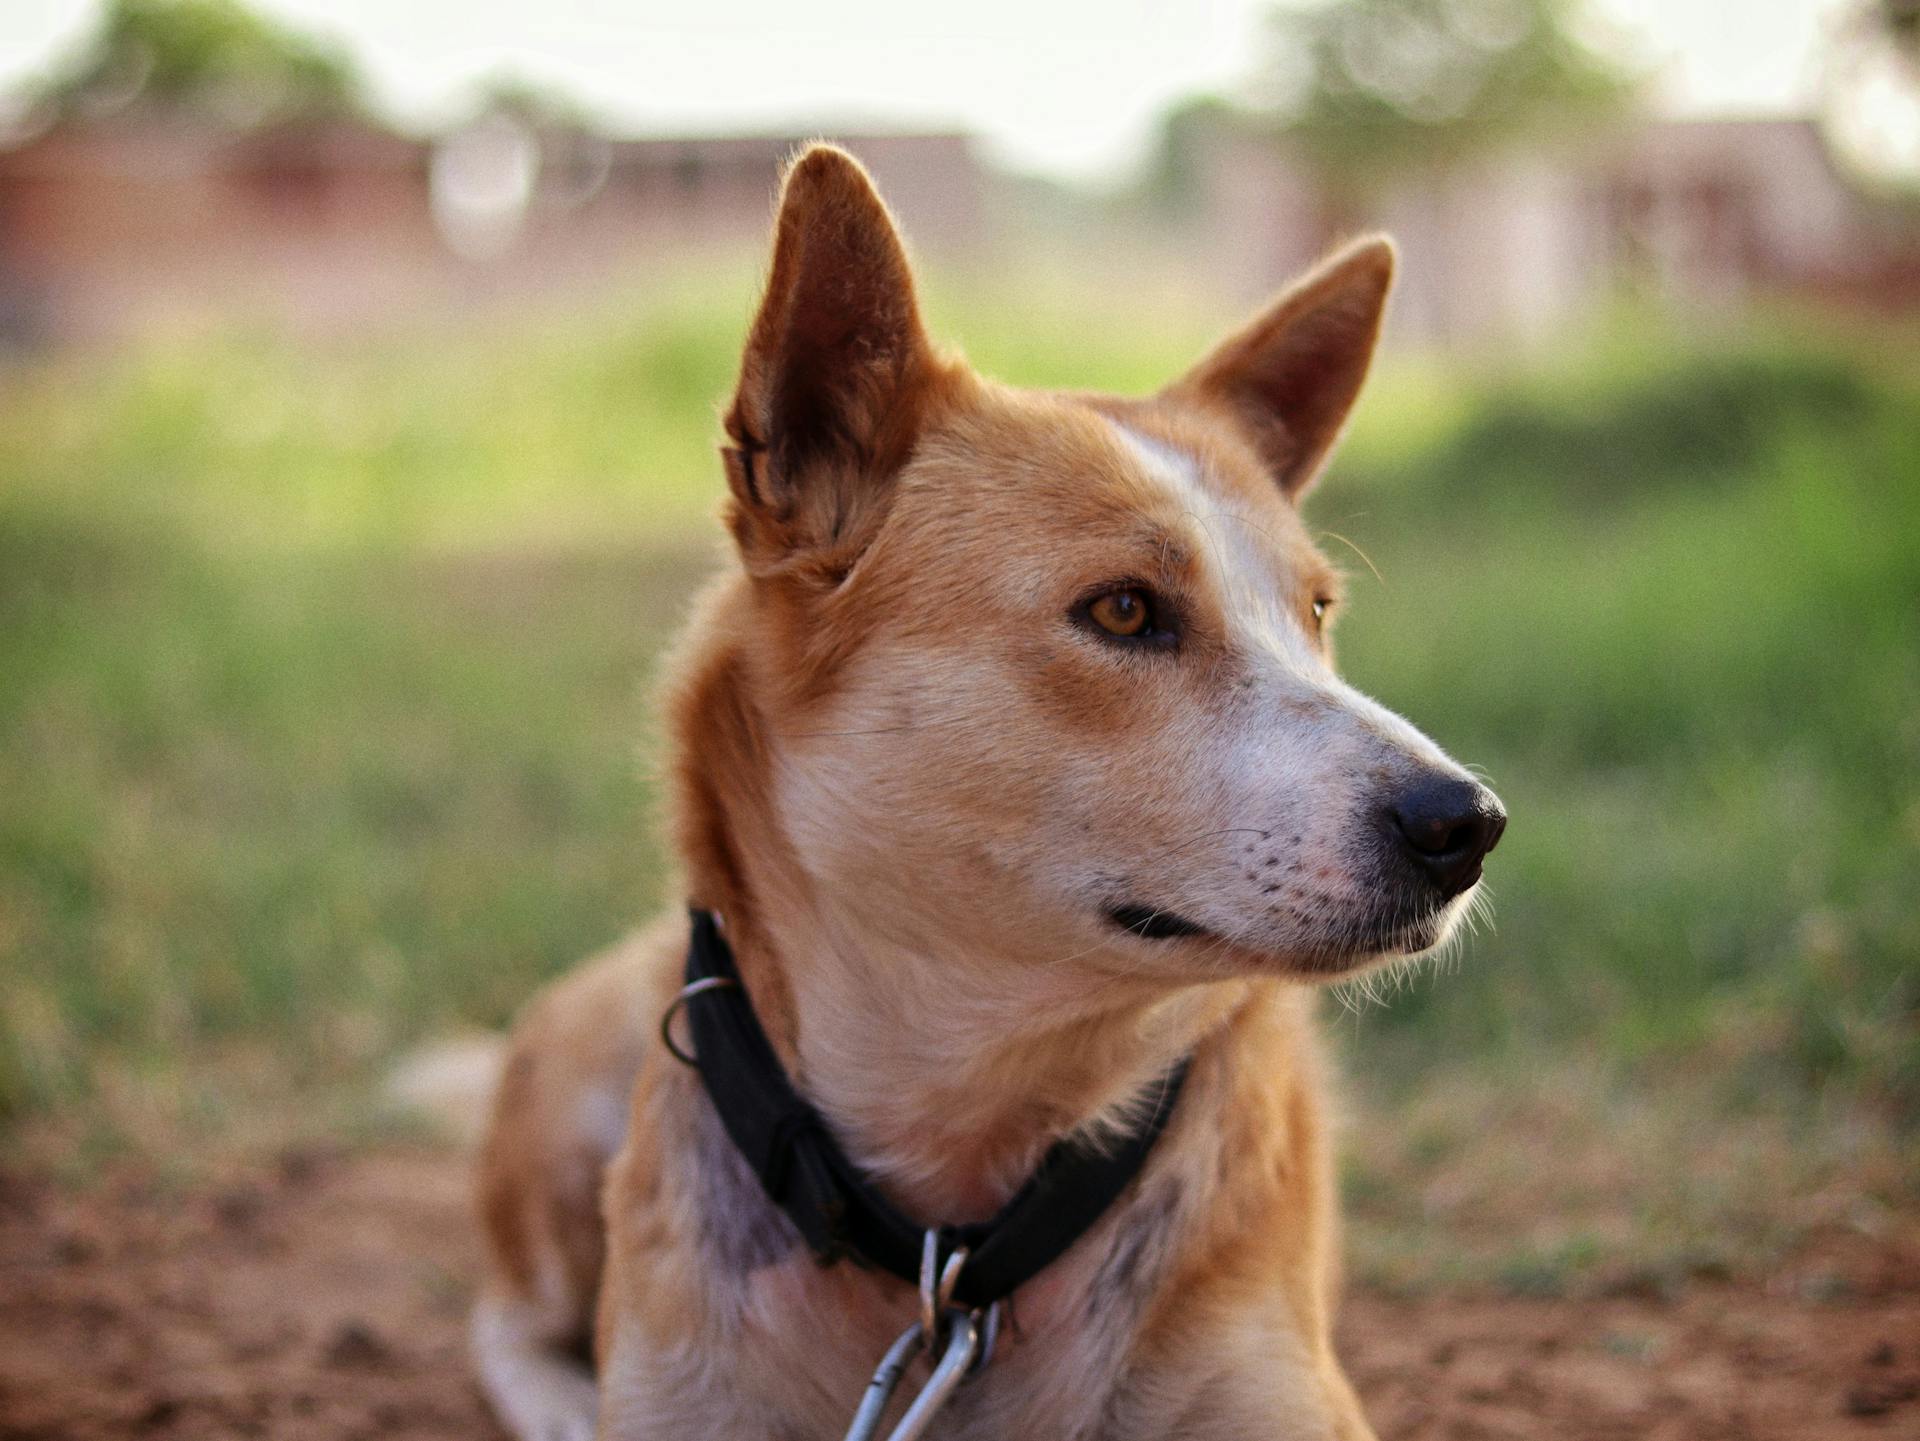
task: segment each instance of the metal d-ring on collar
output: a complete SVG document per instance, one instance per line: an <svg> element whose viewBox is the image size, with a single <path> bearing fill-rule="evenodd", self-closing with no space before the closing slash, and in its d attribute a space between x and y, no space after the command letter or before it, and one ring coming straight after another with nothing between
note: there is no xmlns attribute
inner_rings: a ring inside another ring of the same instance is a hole
<svg viewBox="0 0 1920 1441"><path fill-rule="evenodd" d="M672 1034L672 1022L686 1003L699 994L720 989L738 989L739 983L735 978L724 976L710 976L690 981L679 990L662 1015L659 1028L660 1038L667 1051L683 1064L694 1069L699 1068L697 1059L680 1048Z"/></svg>

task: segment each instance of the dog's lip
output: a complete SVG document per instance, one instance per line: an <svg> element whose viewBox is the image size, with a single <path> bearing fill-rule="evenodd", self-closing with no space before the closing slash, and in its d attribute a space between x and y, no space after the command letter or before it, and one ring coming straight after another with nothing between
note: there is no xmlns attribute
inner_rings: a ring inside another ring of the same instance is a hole
<svg viewBox="0 0 1920 1441"><path fill-rule="evenodd" d="M1440 906L1423 915L1395 917L1389 924L1358 923L1303 949L1285 951L1292 964L1310 973L1326 976L1338 975L1396 955L1415 955L1432 948L1439 941L1448 907ZM1217 932L1173 910L1127 902L1108 905L1102 913L1109 925L1149 942L1186 939L1221 941Z"/></svg>
<svg viewBox="0 0 1920 1441"><path fill-rule="evenodd" d="M1108 907L1105 913L1106 919L1118 928L1143 939L1156 940L1203 937L1212 935L1205 927L1168 909L1130 904L1120 904Z"/></svg>
<svg viewBox="0 0 1920 1441"><path fill-rule="evenodd" d="M1304 958L1306 969L1321 976L1336 976L1391 957L1417 955L1431 949L1440 939L1443 927L1444 907L1426 915L1400 920L1390 926L1357 930L1316 948Z"/></svg>

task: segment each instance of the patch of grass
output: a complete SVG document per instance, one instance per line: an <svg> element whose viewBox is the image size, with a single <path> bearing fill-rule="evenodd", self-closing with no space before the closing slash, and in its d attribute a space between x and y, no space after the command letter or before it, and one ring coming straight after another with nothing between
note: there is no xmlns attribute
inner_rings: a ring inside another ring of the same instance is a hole
<svg viewBox="0 0 1920 1441"><path fill-rule="evenodd" d="M635 304L630 324L586 334L579 322L532 325L507 333L359 342L316 352L261 338L229 336L15 374L0 440L0 471L37 506L68 515L84 526L166 530L191 545L245 552L354 546L392 549L579 546L604 537L684 533L705 516L715 497L714 408L734 363L736 338L717 315L712 282L695 275Z"/></svg>
<svg viewBox="0 0 1920 1441"><path fill-rule="evenodd" d="M699 548L456 556L263 552L238 559L126 534L91 534L14 515L0 529L5 686L0 754L0 941L8 982L0 1006L0 1100L9 1111L75 1105L100 1087L102 1066L155 1076L202 1051L266 1039L285 1085L353 1074L450 1014L498 1025L538 979L611 937L652 903L660 872L640 743L650 658L706 563Z"/></svg>

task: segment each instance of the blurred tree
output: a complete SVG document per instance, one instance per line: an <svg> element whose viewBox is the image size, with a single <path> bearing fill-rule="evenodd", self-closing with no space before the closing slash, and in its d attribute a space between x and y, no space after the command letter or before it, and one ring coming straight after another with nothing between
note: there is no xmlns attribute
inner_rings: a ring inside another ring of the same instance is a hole
<svg viewBox="0 0 1920 1441"><path fill-rule="evenodd" d="M58 65L34 89L32 100L60 118L105 115L136 106L189 113L235 128L353 113L360 109L360 85L344 50L276 25L232 0L108 0L99 26L66 62Z"/></svg>
<svg viewBox="0 0 1920 1441"><path fill-rule="evenodd" d="M1330 179L1359 181L1405 169L1443 165L1510 140L1538 141L1544 132L1581 126L1615 111L1632 88L1621 67L1580 36L1578 0L1346 0L1337 4L1275 10L1268 66L1261 79L1267 104L1278 112L1289 135Z"/></svg>
<svg viewBox="0 0 1920 1441"><path fill-rule="evenodd" d="M593 124L589 112L574 98L546 83L513 71L501 70L484 79L478 88L473 107L475 116L494 115L509 116L535 129L587 129Z"/></svg>
<svg viewBox="0 0 1920 1441"><path fill-rule="evenodd" d="M1831 29L1822 70L1821 118L1828 143L1848 170L1871 187L1909 199L1920 197L1920 0L1856 0Z"/></svg>
<svg viewBox="0 0 1920 1441"><path fill-rule="evenodd" d="M1247 118L1239 106L1219 95L1202 95L1183 100L1161 118L1155 152L1147 179L1148 194L1159 203L1176 204L1188 198L1195 184L1198 156L1209 134L1221 128L1245 124Z"/></svg>
<svg viewBox="0 0 1920 1441"><path fill-rule="evenodd" d="M1295 0L1272 11L1265 57L1250 84L1241 122L1284 136L1335 195L1363 193L1403 172L1444 167L1509 142L1535 143L1552 132L1582 127L1618 111L1633 93L1634 81L1623 65L1588 39L1581 0ZM1178 108L1163 125L1157 190L1173 192L1196 126L1220 123L1222 102L1204 99Z"/></svg>
<svg viewBox="0 0 1920 1441"><path fill-rule="evenodd" d="M1916 66L1920 66L1920 0L1878 0L1873 7L1883 30L1896 47Z"/></svg>

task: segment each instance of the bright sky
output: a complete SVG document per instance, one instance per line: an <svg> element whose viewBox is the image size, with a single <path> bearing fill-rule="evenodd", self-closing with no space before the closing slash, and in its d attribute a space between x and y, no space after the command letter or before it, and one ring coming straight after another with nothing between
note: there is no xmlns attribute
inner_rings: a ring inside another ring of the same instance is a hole
<svg viewBox="0 0 1920 1441"><path fill-rule="evenodd" d="M1158 114L1171 102L1198 91L1231 89L1258 53L1259 20L1271 0L968 0L962 4L917 4L907 0L622 0L255 0L263 10L348 43L392 114L422 124L455 114L478 80L505 70L562 89L624 130L680 132L765 127L853 128L861 122L966 128L982 136L993 158L1020 168L1085 179L1113 174L1138 156ZM1682 113L1805 109L1811 96L1817 43L1839 0L1589 0L1594 13L1632 39L1634 51L1657 68L1663 104ZM0 0L0 85L31 70L88 28L94 0Z"/></svg>

